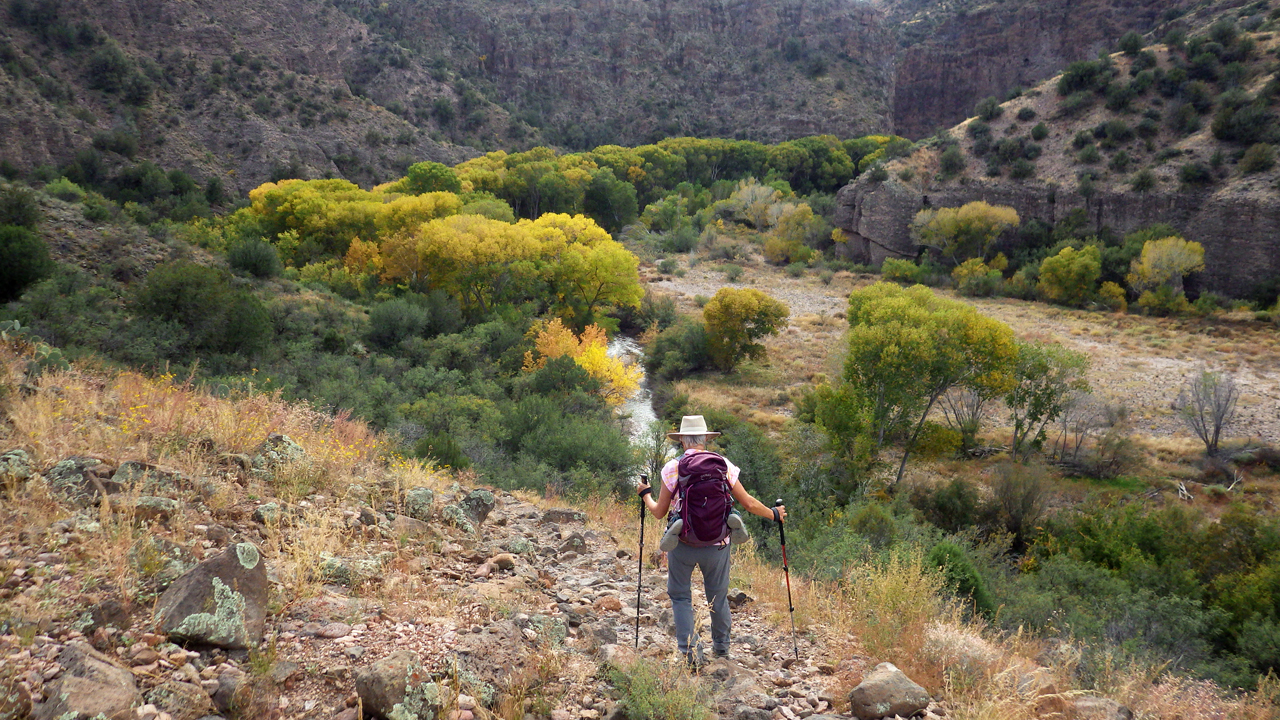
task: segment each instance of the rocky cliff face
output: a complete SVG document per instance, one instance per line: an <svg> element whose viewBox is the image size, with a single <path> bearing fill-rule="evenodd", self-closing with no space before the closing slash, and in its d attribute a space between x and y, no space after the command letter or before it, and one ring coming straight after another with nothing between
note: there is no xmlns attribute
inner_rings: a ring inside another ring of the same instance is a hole
<svg viewBox="0 0 1280 720"><path fill-rule="evenodd" d="M1113 50L1118 39L1130 29L1145 33L1157 25L1164 11L1180 4L1157 0L1051 0L1031 3L1020 0L1005 0L984 4L881 0L878 4L886 14L886 23L898 30L903 46L899 49L894 74L893 122L896 133L918 139L973 115L974 102L986 96L1002 97L1013 88L1029 87L1057 73L1072 61L1095 58L1100 50Z"/></svg>
<svg viewBox="0 0 1280 720"><path fill-rule="evenodd" d="M733 137L773 142L824 132L847 137L888 129L893 40L879 13L869 5L841 0L586 0L550 2L499 0L390 0L383 19L348 8L405 45L460 70L475 87L493 96L520 120L543 129L548 138L567 148L585 148L604 143L639 144L667 136L687 135Z"/></svg>
<svg viewBox="0 0 1280 720"><path fill-rule="evenodd" d="M1015 208L1024 223L1032 218L1053 224L1079 208L1086 211L1093 232L1105 227L1124 233L1157 223L1168 223L1179 229L1185 238L1204 245L1206 270L1198 277L1201 288L1236 297L1247 293L1258 283L1280 274L1280 201L1262 194L1199 191L1134 193L1101 191L1088 198L1048 183L1032 182L1015 184L974 181L929 190L895 181L877 183L864 180L844 187L838 195L837 223L850 237L847 253L858 262L878 263L887 257L916 257L916 247L907 229L916 212L926 207L957 207L976 200Z"/></svg>

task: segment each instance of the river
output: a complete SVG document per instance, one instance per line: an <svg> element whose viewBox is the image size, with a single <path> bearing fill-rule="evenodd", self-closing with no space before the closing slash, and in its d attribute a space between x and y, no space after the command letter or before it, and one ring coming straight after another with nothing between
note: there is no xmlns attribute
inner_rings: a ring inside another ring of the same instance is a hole
<svg viewBox="0 0 1280 720"><path fill-rule="evenodd" d="M642 346L633 338L618 334L609 342L607 353L610 357L621 359L628 364L633 364L641 370L641 377L639 390L619 408L620 415L624 418L624 426L634 446L646 445L645 438L649 425L657 419L652 407L652 394L643 369L644 352Z"/></svg>

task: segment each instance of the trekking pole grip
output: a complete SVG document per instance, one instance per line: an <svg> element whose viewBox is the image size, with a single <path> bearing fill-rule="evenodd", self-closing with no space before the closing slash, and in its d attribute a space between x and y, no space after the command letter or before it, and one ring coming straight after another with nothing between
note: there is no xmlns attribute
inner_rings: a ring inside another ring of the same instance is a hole
<svg viewBox="0 0 1280 720"><path fill-rule="evenodd" d="M775 501L774 510L774 516L777 523L780 535L780 541L781 545L786 546L784 524L778 513L777 508L783 505L783 500L780 498Z"/></svg>

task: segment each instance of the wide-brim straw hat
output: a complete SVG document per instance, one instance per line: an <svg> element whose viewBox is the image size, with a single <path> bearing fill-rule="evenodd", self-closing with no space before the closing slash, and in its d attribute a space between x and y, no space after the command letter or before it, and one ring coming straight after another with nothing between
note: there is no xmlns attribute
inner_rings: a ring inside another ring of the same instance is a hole
<svg viewBox="0 0 1280 720"><path fill-rule="evenodd" d="M721 435L721 433L708 431L703 416L699 415L682 417L680 430L676 432L667 433L668 440L678 441L683 436L700 436L715 437Z"/></svg>

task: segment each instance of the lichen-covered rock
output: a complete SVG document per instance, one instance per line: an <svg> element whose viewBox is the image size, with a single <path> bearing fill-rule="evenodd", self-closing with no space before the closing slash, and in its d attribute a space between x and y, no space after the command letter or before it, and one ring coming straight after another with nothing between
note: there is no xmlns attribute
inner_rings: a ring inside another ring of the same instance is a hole
<svg viewBox="0 0 1280 720"><path fill-rule="evenodd" d="M886 662L876 666L849 694L850 712L860 720L874 720L885 717L896 716L909 717L929 706L930 696L925 689L911 680L894 665Z"/></svg>
<svg viewBox="0 0 1280 720"><path fill-rule="evenodd" d="M542 516L540 520L540 524L562 524L575 522L584 523L587 519L585 513L569 508L552 508L543 512Z"/></svg>
<svg viewBox="0 0 1280 720"><path fill-rule="evenodd" d="M23 450L15 448L0 455L0 484L13 484L22 483L29 479L34 471L29 455Z"/></svg>
<svg viewBox="0 0 1280 720"><path fill-rule="evenodd" d="M382 569L382 565L377 559L365 558L349 558L330 556L322 559L320 566L320 574L325 581L349 587L355 587L374 578L379 575Z"/></svg>
<svg viewBox="0 0 1280 720"><path fill-rule="evenodd" d="M161 597L156 610L156 621L161 631L175 638L227 648L240 649L248 647L261 639L265 624L269 584L264 563L257 548L249 543L238 543L217 556L200 563L170 586Z"/></svg>
<svg viewBox="0 0 1280 720"><path fill-rule="evenodd" d="M181 506L178 501L170 498L155 496L139 496L133 504L134 519L142 521L155 521L166 523L179 512Z"/></svg>
<svg viewBox="0 0 1280 720"><path fill-rule="evenodd" d="M482 524L496 505L496 499L492 492L484 489L477 489L471 491L461 502L469 518L477 525Z"/></svg>
<svg viewBox="0 0 1280 720"><path fill-rule="evenodd" d="M15 679L0 679L0 720L16 720L29 717L32 709L32 698L29 690Z"/></svg>
<svg viewBox="0 0 1280 720"><path fill-rule="evenodd" d="M199 686L184 682L166 681L148 691L145 696L146 702L153 705L160 711L169 713L174 720L198 720L214 712L214 706L207 692Z"/></svg>
<svg viewBox="0 0 1280 720"><path fill-rule="evenodd" d="M63 675L47 689L47 700L35 706L31 717L35 720L62 720L66 718L94 718L99 715L110 720L123 720L132 716L132 708L141 702L141 696L137 689L132 672L114 664L110 658L82 642L73 642L62 649L57 656L57 662L63 669Z"/></svg>
<svg viewBox="0 0 1280 720"><path fill-rule="evenodd" d="M434 500L434 492L428 488L416 487L408 490L405 494L405 514L414 519L425 522L430 521L432 513Z"/></svg>
<svg viewBox="0 0 1280 720"><path fill-rule="evenodd" d="M303 460L306 456L305 450L299 445L286 435L272 433L256 450L252 459L252 465L255 470L266 471L271 471L283 465Z"/></svg>
<svg viewBox="0 0 1280 720"><path fill-rule="evenodd" d="M97 504L103 492L109 495L119 494L123 489L123 485L112 479L113 470L110 466L95 458L80 456L74 456L59 462L43 474L50 489L77 507L84 508Z"/></svg>
<svg viewBox="0 0 1280 720"><path fill-rule="evenodd" d="M363 708L374 716L391 720L433 720L441 707L441 697L438 686L431 682L418 657L410 651L399 650L358 672L356 676L355 685Z"/></svg>
<svg viewBox="0 0 1280 720"><path fill-rule="evenodd" d="M507 552L518 555L522 555L532 553L535 549L534 544L526 538L522 537L513 537L502 544L502 548Z"/></svg>
<svg viewBox="0 0 1280 720"><path fill-rule="evenodd" d="M258 506L254 511L252 517L254 521L263 524L277 524L280 520L282 511L280 505L274 502L270 502Z"/></svg>
<svg viewBox="0 0 1280 720"><path fill-rule="evenodd" d="M134 460L122 462L111 478L134 492L151 495L167 495L177 492L184 482L181 472L162 468L153 464Z"/></svg>
<svg viewBox="0 0 1280 720"><path fill-rule="evenodd" d="M476 530L469 517L465 508L458 504L448 504L441 511L441 517L444 522L457 528L468 534L474 534Z"/></svg>

